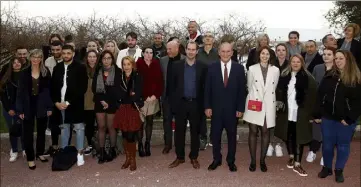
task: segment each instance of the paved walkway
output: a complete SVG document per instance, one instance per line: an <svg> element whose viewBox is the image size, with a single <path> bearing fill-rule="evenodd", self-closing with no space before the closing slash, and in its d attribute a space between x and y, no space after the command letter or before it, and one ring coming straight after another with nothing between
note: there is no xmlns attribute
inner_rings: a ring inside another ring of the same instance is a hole
<svg viewBox="0 0 361 187"><path fill-rule="evenodd" d="M124 160L124 156L120 156L112 162L99 165L96 160L89 156L85 158L86 163L83 167L74 166L69 171L61 172L52 172L50 163L43 163L37 162L37 169L34 171L28 170L26 162L23 158L19 158L15 163L9 163L8 146L2 146L1 150L1 187L10 186L18 187L22 186L51 187L65 186L63 187L83 186L87 187L98 186L103 186L107 187L116 186L128 187L153 186L166 187L164 186L179 187L188 186L192 187L205 186L203 187L222 186L228 187L239 186L248 186L253 187L257 186L268 187L284 186L301 187L325 186L329 187L334 186L360 187L360 141L357 140L352 143L350 156L345 173L345 184L336 184L333 176L323 179L317 178L317 174L321 168L319 165L320 155L314 163L303 162L304 169L308 172L309 177L301 177L286 167L287 157L278 158L276 157L270 157L266 160L269 168L268 173L262 173L258 166L256 172L252 173L248 171L249 157L247 143L242 143L238 144L236 165L238 166L238 172L234 173L229 172L228 168L224 161L223 165L215 171L210 172L206 169L212 160L212 152L210 148L201 152L199 157L201 169L197 170L193 169L188 159L185 163L176 168L170 169L166 167L175 159L174 148L169 155L161 155L162 146L156 146L152 148L152 156L147 158L137 158L138 168L135 172L120 169L121 165ZM224 145L224 157L226 157L226 145ZM2 145L4 145L4 141L9 141L6 139L2 139Z"/></svg>

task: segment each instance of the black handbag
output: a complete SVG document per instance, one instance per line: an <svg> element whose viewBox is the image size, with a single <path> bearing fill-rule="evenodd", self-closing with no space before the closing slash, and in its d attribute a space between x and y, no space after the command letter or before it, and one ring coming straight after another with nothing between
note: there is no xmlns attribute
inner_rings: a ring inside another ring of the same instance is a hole
<svg viewBox="0 0 361 187"><path fill-rule="evenodd" d="M75 146L68 146L56 153L53 157L52 167L52 171L65 171L70 169L77 161L77 156L78 152Z"/></svg>

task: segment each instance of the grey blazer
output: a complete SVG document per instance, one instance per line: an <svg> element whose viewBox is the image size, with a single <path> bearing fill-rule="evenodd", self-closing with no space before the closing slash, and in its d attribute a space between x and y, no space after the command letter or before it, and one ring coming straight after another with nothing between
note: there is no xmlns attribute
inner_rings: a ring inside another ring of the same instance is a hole
<svg viewBox="0 0 361 187"><path fill-rule="evenodd" d="M318 86L321 82L325 74L326 70L326 66L323 64L318 64L320 65L316 65L313 70L312 74L318 84Z"/></svg>
<svg viewBox="0 0 361 187"><path fill-rule="evenodd" d="M162 101L165 97L166 90L167 84L166 84L167 82L167 70L169 59L169 57L167 56L163 56L165 57L160 58L160 62L161 68L163 74L164 86L163 91L164 89L162 96ZM181 54L181 61L183 58L184 60L186 56L185 56Z"/></svg>

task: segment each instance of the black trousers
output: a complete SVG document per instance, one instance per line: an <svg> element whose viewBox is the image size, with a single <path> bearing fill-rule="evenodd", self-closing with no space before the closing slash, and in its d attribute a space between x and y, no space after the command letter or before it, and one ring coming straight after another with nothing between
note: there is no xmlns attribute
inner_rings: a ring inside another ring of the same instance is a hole
<svg viewBox="0 0 361 187"><path fill-rule="evenodd" d="M58 115L61 115L59 111L54 107L52 114L49 118L49 122L48 126L49 126L51 130L51 134L52 144L54 146L58 146L59 138L60 133L61 135L61 131L59 127L60 124L58 119L59 119L62 117Z"/></svg>
<svg viewBox="0 0 361 187"><path fill-rule="evenodd" d="M310 144L310 151L315 152L313 153L317 153L320 149L322 142L316 140L312 140Z"/></svg>
<svg viewBox="0 0 361 187"><path fill-rule="evenodd" d="M175 130L175 140L176 154L178 159L185 160L185 137L186 133L187 125L186 121L189 120L190 124L191 144L191 151L189 155L189 159L196 159L198 158L200 143L199 135L200 133L200 112L198 104L196 100L185 100L181 99L180 106L176 106L179 108L175 116L176 127Z"/></svg>
<svg viewBox="0 0 361 187"><path fill-rule="evenodd" d="M200 138L203 140L207 140L207 123L206 119L208 118L206 116L203 111L200 115L201 115L200 124Z"/></svg>
<svg viewBox="0 0 361 187"><path fill-rule="evenodd" d="M164 138L164 142L165 146L172 148L173 140L172 122L174 115L171 110L171 107L169 102L168 99L166 99L162 101L163 115L163 122Z"/></svg>
<svg viewBox="0 0 361 187"><path fill-rule="evenodd" d="M95 131L95 114L94 110L85 110L84 113L85 132L85 136L87 140L88 146L91 146L92 144L92 139L94 135Z"/></svg>
<svg viewBox="0 0 361 187"><path fill-rule="evenodd" d="M24 128L24 136L25 150L27 157L27 161L33 161L35 160L34 147L33 143L34 141L34 132L35 120L36 118L37 129L36 150L36 156L40 156L44 154L45 146L45 133L47 126L47 117L37 118L33 115L24 119L23 130Z"/></svg>
<svg viewBox="0 0 361 187"><path fill-rule="evenodd" d="M297 144L297 142L296 122L289 121L288 124L288 137L286 142L285 142L287 146L287 150L289 155L294 155L294 157L295 161L301 163L303 153L304 145Z"/></svg>

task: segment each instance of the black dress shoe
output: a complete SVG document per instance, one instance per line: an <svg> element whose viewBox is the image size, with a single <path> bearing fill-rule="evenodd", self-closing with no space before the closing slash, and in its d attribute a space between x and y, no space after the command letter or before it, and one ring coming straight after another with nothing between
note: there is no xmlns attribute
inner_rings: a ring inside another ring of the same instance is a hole
<svg viewBox="0 0 361 187"><path fill-rule="evenodd" d="M228 164L230 172L231 171L232 172L236 172L237 171L237 167L233 162L232 164Z"/></svg>
<svg viewBox="0 0 361 187"><path fill-rule="evenodd" d="M262 172L267 172L268 168L267 170L267 166L265 162L261 162L260 164L260 168Z"/></svg>
<svg viewBox="0 0 361 187"><path fill-rule="evenodd" d="M37 157L36 155L36 160L39 160L44 163L49 161L47 160L49 159L44 158L44 156L42 155L38 155Z"/></svg>
<svg viewBox="0 0 361 187"><path fill-rule="evenodd" d="M211 165L209 165L208 170L211 170L209 171L214 170L219 166L221 166L221 162L217 161L213 161Z"/></svg>
<svg viewBox="0 0 361 187"><path fill-rule="evenodd" d="M252 163L251 163L249 167L249 171L251 172L255 172L256 170L256 164Z"/></svg>
<svg viewBox="0 0 361 187"><path fill-rule="evenodd" d="M28 166L30 170L35 170L36 169L36 165L35 164L32 166L31 167L29 163L28 162Z"/></svg>

